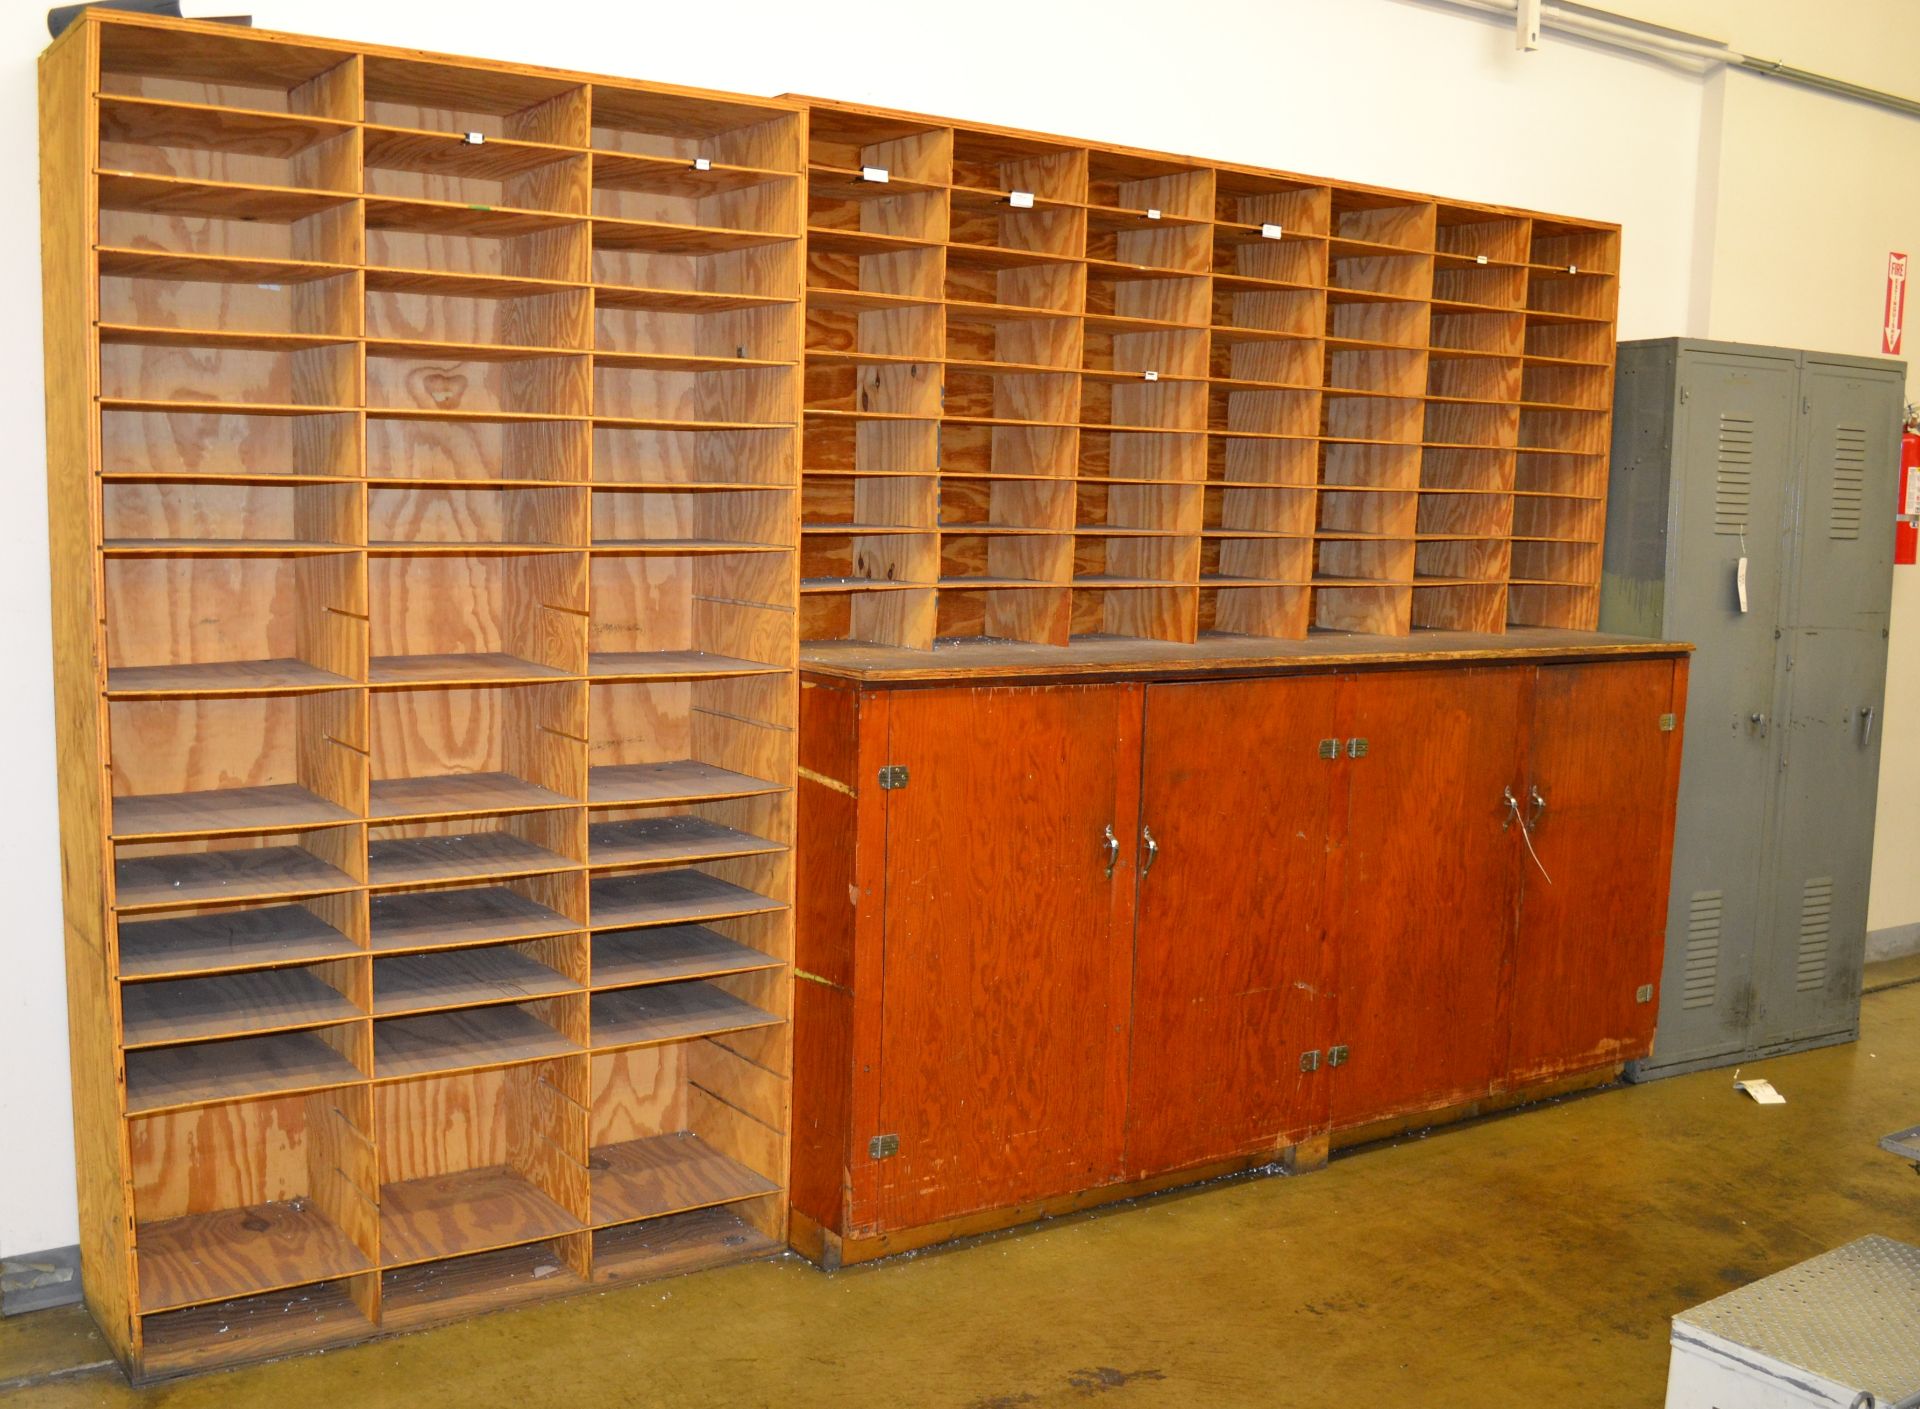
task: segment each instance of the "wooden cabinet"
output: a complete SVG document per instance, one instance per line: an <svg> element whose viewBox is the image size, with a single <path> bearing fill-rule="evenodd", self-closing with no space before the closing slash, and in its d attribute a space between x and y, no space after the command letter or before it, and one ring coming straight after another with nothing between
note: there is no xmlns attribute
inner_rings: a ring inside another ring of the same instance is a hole
<svg viewBox="0 0 1920 1409"><path fill-rule="evenodd" d="M896 679L810 674L803 692L793 1196L795 1246L825 1262L856 1260L1281 1158L1307 1168L1336 1140L1355 1141L1392 1123L1517 1102L1553 1083L1605 1080L1649 1047L1657 992L1686 664L1677 648L1645 646L1601 660L1569 643L1559 653L1510 647L1412 668L1356 669L1309 657L1284 674L1090 684L932 682L904 668Z"/></svg>

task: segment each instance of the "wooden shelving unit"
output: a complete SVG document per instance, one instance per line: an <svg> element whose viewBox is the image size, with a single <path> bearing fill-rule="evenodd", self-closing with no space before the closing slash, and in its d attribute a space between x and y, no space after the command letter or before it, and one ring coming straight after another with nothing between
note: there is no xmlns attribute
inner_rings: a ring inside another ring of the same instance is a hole
<svg viewBox="0 0 1920 1409"><path fill-rule="evenodd" d="M77 20L41 63L50 453L65 868L87 1298L116 1352L137 1379L329 1344L535 1297L770 1252L785 1246L806 124L800 105L96 11Z"/></svg>
<svg viewBox="0 0 1920 1409"><path fill-rule="evenodd" d="M982 637L1058 645L1092 634L1188 643L1215 633L1297 639L1319 629L1405 636L1418 629L1500 633L1509 624L1593 630L1597 622L1619 254L1619 227L806 98L809 110L801 637L927 648L937 640Z"/></svg>

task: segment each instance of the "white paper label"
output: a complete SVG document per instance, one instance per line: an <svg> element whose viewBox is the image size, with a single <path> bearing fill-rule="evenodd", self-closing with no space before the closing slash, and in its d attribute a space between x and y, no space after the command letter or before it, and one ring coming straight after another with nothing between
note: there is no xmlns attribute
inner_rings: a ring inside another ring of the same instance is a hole
<svg viewBox="0 0 1920 1409"><path fill-rule="evenodd" d="M1012 207L1024 209L1032 208L1034 204L1034 193L1016 190L1009 193L1009 203Z"/></svg>
<svg viewBox="0 0 1920 1409"><path fill-rule="evenodd" d="M1577 275L1579 271L1577 265L1570 264L1567 268L1567 272L1571 275Z"/></svg>
<svg viewBox="0 0 1920 1409"><path fill-rule="evenodd" d="M1907 488L1904 512L1910 516L1920 516L1920 472L1909 477Z"/></svg>
<svg viewBox="0 0 1920 1409"><path fill-rule="evenodd" d="M484 133L476 131L471 131L464 134L464 142L469 145L482 145L485 141L485 137Z"/></svg>
<svg viewBox="0 0 1920 1409"><path fill-rule="evenodd" d="M862 166L861 171L861 179L866 182L877 183L888 183L890 176L887 168L868 166Z"/></svg>
<svg viewBox="0 0 1920 1409"><path fill-rule="evenodd" d="M693 170L705 172L711 169L711 160L707 158L702 157L694 159L693 166Z"/></svg>
<svg viewBox="0 0 1920 1409"><path fill-rule="evenodd" d="M1757 1103L1765 1105L1786 1104L1786 1098L1774 1088L1770 1081L1763 1079L1749 1079L1742 1081L1736 1080L1734 1084L1736 1090L1743 1091Z"/></svg>
<svg viewBox="0 0 1920 1409"><path fill-rule="evenodd" d="M1476 264L1481 265L1486 265L1489 261L1486 255L1482 254L1476 256Z"/></svg>
<svg viewBox="0 0 1920 1409"><path fill-rule="evenodd" d="M1143 380L1150 382L1158 381L1159 373L1153 370L1148 370L1143 373Z"/></svg>
<svg viewBox="0 0 1920 1409"><path fill-rule="evenodd" d="M1274 223L1262 223L1261 228L1261 234L1264 239L1281 240L1284 235L1284 230L1282 225Z"/></svg>
<svg viewBox="0 0 1920 1409"><path fill-rule="evenodd" d="M1159 208L1149 208L1145 213L1147 219L1152 220L1159 220L1163 214Z"/></svg>
<svg viewBox="0 0 1920 1409"><path fill-rule="evenodd" d="M1736 587L1739 611L1743 614L1749 612L1748 571L1749 559L1743 555L1737 560L1736 575Z"/></svg>

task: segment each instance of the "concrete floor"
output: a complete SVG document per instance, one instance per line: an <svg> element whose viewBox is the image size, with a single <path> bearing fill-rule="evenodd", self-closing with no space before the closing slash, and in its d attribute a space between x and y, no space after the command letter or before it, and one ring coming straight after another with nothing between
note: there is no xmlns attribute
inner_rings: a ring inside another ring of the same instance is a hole
<svg viewBox="0 0 1920 1409"><path fill-rule="evenodd" d="M789 1258L474 1319L448 1328L134 1392L102 1358L101 1342L78 1309L0 1320L0 1398L43 1409L69 1406L271 1404L278 1409L436 1409L554 1403L676 1409L680 1406L916 1406L993 1409L1377 1405L1647 1407L1662 1402L1670 1314L1870 1231L1920 1242L1920 1182L1910 1167L1875 1148L1880 1135L1920 1121L1920 959L1870 972L1861 1043L1754 1065L1787 1095L1785 1107L1760 1107L1732 1091L1727 1071L1620 1089L1348 1155L1316 1175L1228 1183L829 1276Z"/></svg>

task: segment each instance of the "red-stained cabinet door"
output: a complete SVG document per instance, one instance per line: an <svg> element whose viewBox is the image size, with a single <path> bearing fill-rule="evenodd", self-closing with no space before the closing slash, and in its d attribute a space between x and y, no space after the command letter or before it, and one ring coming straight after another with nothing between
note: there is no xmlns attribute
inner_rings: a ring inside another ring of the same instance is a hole
<svg viewBox="0 0 1920 1409"><path fill-rule="evenodd" d="M890 702L888 763L907 769L906 785L886 792L886 929L882 1003L880 1132L898 1137L897 1151L876 1161L880 1230L908 1228L1110 1182L1118 1176L1123 1138L1142 690L1133 685L902 690Z"/></svg>
<svg viewBox="0 0 1920 1409"><path fill-rule="evenodd" d="M1492 1089L1506 1062L1504 985L1516 921L1520 834L1503 797L1523 792L1524 731L1533 670L1507 666L1473 669L1382 671L1347 677L1339 721L1345 738L1365 742L1340 765L1347 777L1345 826L1335 825L1338 886L1331 943L1337 1014L1330 1042L1346 1049L1343 1062L1328 1071L1332 1126L1337 1129L1483 1097Z"/></svg>
<svg viewBox="0 0 1920 1409"><path fill-rule="evenodd" d="M1340 765L1321 756L1321 744L1332 737L1339 680L1320 676L1150 685L1147 691L1143 757L1140 877L1137 888L1127 1177L1134 1178L1277 1148L1325 1124L1325 1083L1319 1072L1302 1072L1301 1055L1321 1046L1323 958L1329 813Z"/></svg>
<svg viewBox="0 0 1920 1409"><path fill-rule="evenodd" d="M1677 721L1684 717L1685 664L1671 659L1543 666L1536 673L1526 803L1535 860L1521 856L1523 892L1513 975L1508 1080L1518 1084L1642 1057L1651 1049L1664 952L1673 823L1681 744Z"/></svg>

